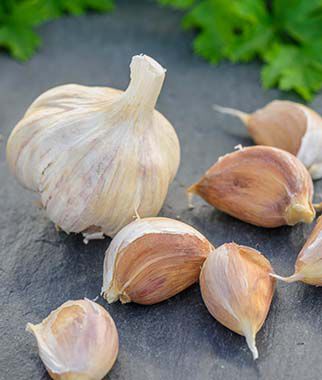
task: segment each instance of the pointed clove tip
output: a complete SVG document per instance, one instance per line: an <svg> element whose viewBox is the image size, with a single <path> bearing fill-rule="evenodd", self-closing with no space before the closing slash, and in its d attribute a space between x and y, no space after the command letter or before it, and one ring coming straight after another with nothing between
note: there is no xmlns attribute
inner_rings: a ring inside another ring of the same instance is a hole
<svg viewBox="0 0 322 380"><path fill-rule="evenodd" d="M257 360L259 356L257 347L256 346L255 337L254 335L249 328L247 328L245 334L246 341L249 348L253 356L253 360Z"/></svg>
<svg viewBox="0 0 322 380"><path fill-rule="evenodd" d="M32 333L34 332L34 328L35 326L31 323L27 323L25 329L25 331Z"/></svg>
<svg viewBox="0 0 322 380"><path fill-rule="evenodd" d="M239 110L227 107L225 107L215 104L213 104L212 108L216 111L224 114L228 114L237 117L247 126L249 122L250 116L249 114Z"/></svg>
<svg viewBox="0 0 322 380"><path fill-rule="evenodd" d="M259 357L258 351L256 346L255 345L253 349L251 349L251 351L253 356L253 360L257 360Z"/></svg>
<svg viewBox="0 0 322 380"><path fill-rule="evenodd" d="M193 196L198 193L197 188L198 184L197 183L192 185L186 190L188 201L188 206L190 209L194 208L193 201Z"/></svg>
<svg viewBox="0 0 322 380"><path fill-rule="evenodd" d="M284 282L291 283L298 281L302 279L302 276L300 274L296 274L296 273L290 276L286 277L280 276L274 273L270 273L269 275L274 278L278 280L280 280Z"/></svg>

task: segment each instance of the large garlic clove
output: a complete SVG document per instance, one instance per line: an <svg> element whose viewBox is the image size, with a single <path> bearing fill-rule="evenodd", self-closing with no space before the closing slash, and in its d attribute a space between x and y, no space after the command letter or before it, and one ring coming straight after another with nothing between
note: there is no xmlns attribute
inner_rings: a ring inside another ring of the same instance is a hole
<svg viewBox="0 0 322 380"><path fill-rule="evenodd" d="M167 218L148 218L144 219L138 219L125 227L115 236L106 252L104 264L102 294L109 303L119 300L123 303L132 301L141 304L155 304L171 297L190 286L198 280L201 266L208 255L214 248L204 236L192 227L182 222Z"/></svg>
<svg viewBox="0 0 322 380"><path fill-rule="evenodd" d="M86 240L104 234L113 236L124 226L133 220L133 216L137 213L143 217L157 215L163 204L170 184L176 174L180 157L180 150L177 135L168 120L154 109L165 77L165 69L150 57L144 55L133 57L131 65L131 79L128 89L124 92L109 88L72 85L59 86L44 93L30 106L25 115L12 132L7 145L7 159L14 174L25 187L39 193L43 207L51 220L66 232L86 232Z"/></svg>
<svg viewBox="0 0 322 380"><path fill-rule="evenodd" d="M208 310L213 317L226 327L235 332L245 337L254 359L258 359L258 353L255 341L256 335L261 328L267 316L273 296L275 288L275 281L270 275L272 268L268 260L257 251L251 248L232 243L222 245L209 255L202 268L200 276L200 284L202 297Z"/></svg>
<svg viewBox="0 0 322 380"><path fill-rule="evenodd" d="M322 217L319 217L316 225L308 239L299 254L296 261L295 266L295 270L294 274L288 277L284 277L273 274L272 276L276 278L290 283L292 282L299 281L303 282L307 284L318 286L322 286Z"/></svg>
<svg viewBox="0 0 322 380"><path fill-rule="evenodd" d="M188 192L198 194L210 204L219 209L243 221L262 227L275 227L283 225L293 225L300 222L311 223L315 216L315 211L312 205L313 186L311 178L307 170L296 157L285 151L271 147L256 146L239 150L221 157L205 174L200 181L189 188Z"/></svg>
<svg viewBox="0 0 322 380"><path fill-rule="evenodd" d="M313 110L301 104L289 101L274 100L261 109L249 114L233 109L215 105L214 108L220 112L231 114L238 117L243 121L256 144L263 145L267 145L283 149L297 156L308 169L314 179L322 178L322 118Z"/></svg>
<svg viewBox="0 0 322 380"><path fill-rule="evenodd" d="M39 324L35 325L28 323L27 330L34 334L37 340L40 358L43 362L51 378L55 380L101 380L110 370L114 364L118 354L118 333L114 322L110 315L104 308L92 301L86 299L75 301L69 301L63 304Z"/></svg>

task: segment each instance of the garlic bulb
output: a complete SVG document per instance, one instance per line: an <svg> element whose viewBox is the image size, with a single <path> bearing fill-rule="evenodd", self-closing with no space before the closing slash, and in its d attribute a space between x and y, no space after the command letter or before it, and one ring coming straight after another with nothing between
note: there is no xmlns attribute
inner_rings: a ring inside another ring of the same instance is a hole
<svg viewBox="0 0 322 380"><path fill-rule="evenodd" d="M272 228L284 225L292 225L302 222L311 223L316 215L312 204L313 188L312 180L308 172L301 162L294 156L287 152L276 148L264 146L254 146L235 151L220 158L204 175L199 182L191 186L187 192L197 194L216 208L246 222L259 226Z"/></svg>
<svg viewBox="0 0 322 380"><path fill-rule="evenodd" d="M275 289L275 281L270 275L272 268L268 260L257 251L251 248L231 243L222 245L209 255L202 268L200 276L200 284L202 297L208 310L213 317L226 327L235 332L245 337L254 359L258 359L258 352L255 341L256 335L261 328L267 316Z"/></svg>
<svg viewBox="0 0 322 380"><path fill-rule="evenodd" d="M309 285L322 286L322 217L319 217L316 225L307 241L303 247L297 258L295 265L295 270L294 274L288 277L284 277L273 274L272 276L276 278L289 283L297 281L300 281Z"/></svg>
<svg viewBox="0 0 322 380"><path fill-rule="evenodd" d="M113 320L107 311L99 305L87 299L75 301L69 301L63 304L39 324L35 325L28 323L27 330L34 334L37 340L40 357L44 364L51 378L55 380L101 380L111 369L118 355L118 335L116 327Z"/></svg>
<svg viewBox="0 0 322 380"><path fill-rule="evenodd" d="M167 218L147 218L137 220L126 226L115 236L106 252L104 264L102 294L109 303L119 300L123 303L134 302L141 304L155 304L171 297L198 281L201 266L208 255L214 248L204 236L192 227L179 221Z"/></svg>
<svg viewBox="0 0 322 380"><path fill-rule="evenodd" d="M66 232L84 232L97 238L101 234L113 236L124 226L133 220L133 216L138 212L141 217L157 215L163 204L170 184L176 174L180 157L180 150L177 136L173 128L166 118L154 109L159 94L165 77L165 70L158 63L148 56L133 56L131 67L131 81L125 93L111 88L70 85L59 86L44 93L30 106L25 115L12 132L7 145L7 159L14 174L25 187L38 193L48 216L58 226Z"/></svg>
<svg viewBox="0 0 322 380"><path fill-rule="evenodd" d="M273 146L287 151L297 156L307 168L314 179L318 179L322 177L322 118L313 110L301 104L289 101L274 100L263 108L256 111L250 114L233 109L214 105L214 109L220 112L231 114L238 117L243 121L256 144Z"/></svg>

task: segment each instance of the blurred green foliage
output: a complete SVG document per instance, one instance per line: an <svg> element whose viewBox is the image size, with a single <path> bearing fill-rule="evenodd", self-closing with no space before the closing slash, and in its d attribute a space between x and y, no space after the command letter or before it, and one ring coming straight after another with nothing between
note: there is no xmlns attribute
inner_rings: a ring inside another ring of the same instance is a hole
<svg viewBox="0 0 322 380"><path fill-rule="evenodd" d="M90 9L102 12L112 10L114 1L112 0L0 0L0 46L5 48L18 60L24 61L30 58L41 43L41 39L35 31L36 27L46 21L60 17L64 13L69 13L75 15L79 15Z"/></svg>
<svg viewBox="0 0 322 380"><path fill-rule="evenodd" d="M175 7L184 11L183 28L195 29L197 33L193 43L195 52L214 64L226 59L236 62L246 62L258 58L264 63L261 75L263 84L267 88L277 86L283 90L294 90L306 100L311 100L314 93L322 88L322 0L155 0L163 5ZM40 23L60 17L63 13L79 15L88 10L103 12L113 10L114 0L0 0L0 46L4 47L17 59L24 61L31 57L42 41L35 30Z"/></svg>
<svg viewBox="0 0 322 380"><path fill-rule="evenodd" d="M262 82L266 88L277 86L283 90L294 90L307 101L312 99L314 93L322 88L322 0L180 0L159 0L163 4L186 10L183 22L183 27L197 29L198 33L194 41L194 51L213 63L217 63L223 59L227 59L236 62L245 62L255 59L260 59L264 63L261 74Z"/></svg>

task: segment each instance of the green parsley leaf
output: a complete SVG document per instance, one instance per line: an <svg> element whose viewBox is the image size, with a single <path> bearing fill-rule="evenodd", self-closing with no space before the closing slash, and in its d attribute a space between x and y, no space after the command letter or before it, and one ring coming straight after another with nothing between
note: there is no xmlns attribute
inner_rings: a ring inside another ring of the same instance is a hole
<svg viewBox="0 0 322 380"><path fill-rule="evenodd" d="M79 15L83 14L88 10L94 10L100 12L104 12L112 10L114 6L114 0L46 0L47 6L52 10L50 11L54 13L58 16L64 13L69 13L75 15Z"/></svg>
<svg viewBox="0 0 322 380"><path fill-rule="evenodd" d="M264 58L267 64L262 71L262 79L264 86L268 88L277 84L282 90L294 90L306 100L311 100L314 93L322 87L322 60L321 41L317 41L309 45L300 46L275 44L266 54Z"/></svg>
<svg viewBox="0 0 322 380"><path fill-rule="evenodd" d="M226 49L232 42L234 38L234 31L239 25L239 18L234 13L234 1L218 0L203 0L192 9L185 17L183 23L185 28L196 28L200 31L194 42L194 46L195 52L213 63L218 63L225 55Z"/></svg>

